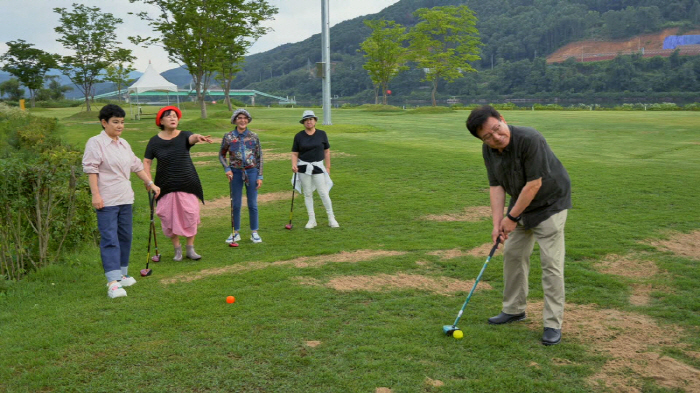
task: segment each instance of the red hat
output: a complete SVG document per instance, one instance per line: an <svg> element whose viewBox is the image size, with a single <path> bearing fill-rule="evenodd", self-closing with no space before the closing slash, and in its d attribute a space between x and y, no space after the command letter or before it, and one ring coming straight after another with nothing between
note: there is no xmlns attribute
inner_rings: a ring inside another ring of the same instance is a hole
<svg viewBox="0 0 700 393"><path fill-rule="evenodd" d="M161 127L161 118L164 112L171 110L175 112L180 120L182 117L182 113L180 109L174 106L166 106L159 110L159 112L157 113L155 122L157 126Z"/></svg>

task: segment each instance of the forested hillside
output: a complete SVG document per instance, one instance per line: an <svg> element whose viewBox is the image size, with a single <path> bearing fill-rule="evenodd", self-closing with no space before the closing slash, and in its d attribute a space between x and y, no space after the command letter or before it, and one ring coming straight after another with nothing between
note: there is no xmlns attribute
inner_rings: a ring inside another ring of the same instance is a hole
<svg viewBox="0 0 700 393"><path fill-rule="evenodd" d="M530 73L533 67L552 68L535 72L545 76L554 73L567 73L558 69L572 66L568 73L575 74L577 79L586 78L574 64L542 65L535 59L544 58L566 44L583 39L612 40L652 32L671 27L678 27L680 34L700 24L700 0L471 0L402 0L379 13L343 22L331 28L331 56L334 63L332 95L365 99L373 97L371 82L362 66L364 60L358 50L360 44L371 32L363 23L364 18L393 20L410 28L416 23L413 13L417 8L465 4L476 12L482 43L481 60L473 65L482 75L471 75L439 91L443 94L509 94L534 90L525 86L518 86L518 81L497 81L513 73L514 68ZM321 85L313 75L315 63L321 61L320 34L297 43L284 45L263 53L247 57L244 68L233 82L233 89L252 88L283 96L287 95L299 98L319 98ZM405 96L422 97L422 71L413 68L392 81L392 90ZM669 71L668 59L662 59L663 66L657 61L654 66L639 66L639 72ZM587 67L587 75L602 73L607 65L594 65ZM700 79L700 67L687 58L676 63L694 63L687 67L696 71L695 79ZM602 86L598 85L598 91L611 92L623 86ZM658 87L645 87L643 91L660 91ZM565 92L587 90L579 88L567 88ZM562 85L558 82L550 81L550 85Z"/></svg>

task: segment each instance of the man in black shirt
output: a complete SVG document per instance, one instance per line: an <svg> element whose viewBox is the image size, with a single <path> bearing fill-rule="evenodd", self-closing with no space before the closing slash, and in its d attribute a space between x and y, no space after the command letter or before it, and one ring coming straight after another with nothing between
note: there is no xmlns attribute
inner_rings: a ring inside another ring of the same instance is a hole
<svg viewBox="0 0 700 393"><path fill-rule="evenodd" d="M473 110L467 120L467 127L471 134L483 142L482 152L487 171L490 188L490 201L493 219L492 241L500 238L504 243L504 284L503 309L498 316L489 318L489 324L503 324L524 319L528 292L529 259L536 240L540 246L542 273L542 284L545 298L543 314L544 324L543 344L552 345L560 342L564 308L564 264L565 252L564 229L568 210L571 206L571 191L569 174L551 150L544 137L533 128L507 125L503 118L493 107L486 105ZM511 196L507 216L503 216L506 193Z"/></svg>

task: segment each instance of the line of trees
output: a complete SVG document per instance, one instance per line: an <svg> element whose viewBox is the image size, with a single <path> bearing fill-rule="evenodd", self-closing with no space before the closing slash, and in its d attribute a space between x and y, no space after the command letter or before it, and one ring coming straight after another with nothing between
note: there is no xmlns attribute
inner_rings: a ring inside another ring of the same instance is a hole
<svg viewBox="0 0 700 393"><path fill-rule="evenodd" d="M158 43L163 45L170 60L186 67L192 76L200 105L202 119L207 117L204 94L216 72L220 76L223 86L227 91L240 68L246 51L261 36L270 31L261 24L270 19L277 13L277 9L264 0L130 0L131 3L139 2L155 6L160 12L153 17L145 12L135 14L150 24L159 37L128 37L133 44L146 46ZM14 98L21 98L24 93L18 83L30 91L31 107L35 106L36 93L44 86L47 71L56 67L70 79L85 97L86 110L90 112L95 84L105 81L113 82L119 91L130 82L127 75L134 70L132 64L135 59L131 50L121 47L116 35L116 29L124 21L96 8L74 3L71 9L54 7L54 12L58 13L60 24L54 29L58 35L57 41L70 51L71 55L63 56L47 53L22 40L7 42L9 49L0 59L3 70L13 75L15 79L2 85L2 93Z"/></svg>
<svg viewBox="0 0 700 393"><path fill-rule="evenodd" d="M372 29L372 33L360 46L365 53L366 62L363 66L367 71L375 87L375 104L377 95L377 90L381 88L383 96L383 104L387 103L388 83L402 71L409 69L405 63L412 62L419 68L425 70L423 81L429 82L432 87L431 95L432 105L436 107L436 95L439 81L443 80L449 83L461 77L466 73L475 71L471 63L480 59L478 52L481 44L476 27L476 15L466 6L441 6L430 8L420 8L413 13L420 21L409 31L394 21L376 20L365 20L365 25Z"/></svg>

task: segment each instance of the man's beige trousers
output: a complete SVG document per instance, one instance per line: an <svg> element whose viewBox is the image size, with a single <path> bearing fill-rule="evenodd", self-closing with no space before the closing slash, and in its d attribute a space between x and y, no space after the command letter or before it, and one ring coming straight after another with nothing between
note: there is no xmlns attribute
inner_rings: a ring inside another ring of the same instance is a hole
<svg viewBox="0 0 700 393"><path fill-rule="evenodd" d="M561 329L563 318L565 298L564 273L565 247L564 229L567 217L567 209L555 214L535 227L528 230L523 229L522 223L518 223L515 230L510 233L504 247L504 279L503 312L510 314L525 313L528 293L528 279L530 267L530 257L534 248L535 240L539 244L542 273L542 284L544 295L544 308L543 313L544 327Z"/></svg>

